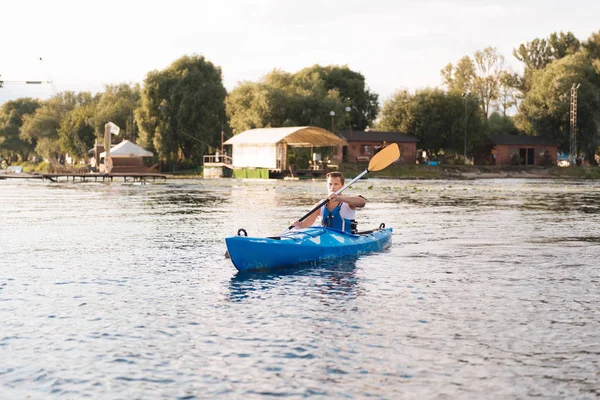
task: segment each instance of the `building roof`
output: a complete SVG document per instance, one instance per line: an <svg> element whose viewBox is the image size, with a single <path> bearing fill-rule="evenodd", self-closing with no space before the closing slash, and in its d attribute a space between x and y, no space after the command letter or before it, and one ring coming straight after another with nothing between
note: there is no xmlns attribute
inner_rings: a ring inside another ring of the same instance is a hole
<svg viewBox="0 0 600 400"><path fill-rule="evenodd" d="M552 140L548 138L539 136L521 135L495 135L491 137L491 141L496 145L527 145L550 146L558 146L558 144Z"/></svg>
<svg viewBox="0 0 600 400"><path fill-rule="evenodd" d="M325 147L343 145L348 145L345 139L334 134L327 130L321 128L308 126L302 127L264 128L249 130L236 135L224 143L228 145L248 145L285 143L290 146L297 147L308 147L312 146L319 147Z"/></svg>
<svg viewBox="0 0 600 400"><path fill-rule="evenodd" d="M396 142L400 143L407 142L418 142L417 138L413 136L402 134L398 132L365 131L343 131L339 133L343 137L348 141L377 142Z"/></svg>
<svg viewBox="0 0 600 400"><path fill-rule="evenodd" d="M149 157L153 156L153 153L142 148L131 142L125 139L124 141L114 146L110 150L110 157ZM102 152L99 157L101 158L106 156L106 152Z"/></svg>

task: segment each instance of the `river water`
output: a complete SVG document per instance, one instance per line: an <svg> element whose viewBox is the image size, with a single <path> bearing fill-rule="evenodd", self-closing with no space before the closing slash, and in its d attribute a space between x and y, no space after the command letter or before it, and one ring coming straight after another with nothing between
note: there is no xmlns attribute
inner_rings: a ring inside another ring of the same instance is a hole
<svg viewBox="0 0 600 400"><path fill-rule="evenodd" d="M280 397L418 399L431 398L597 398L600 394L600 182L583 181L521 180L421 181L371 179L358 181L347 193L363 194L370 202L359 214L360 230L385 224L394 228L393 247L382 253L283 271L239 274L225 257L224 239L243 227L252 236L273 236L311 208L325 193L325 181L221 180L171 180L161 184L135 185L123 183L48 183L0 179L0 398L189 399L243 399Z"/></svg>

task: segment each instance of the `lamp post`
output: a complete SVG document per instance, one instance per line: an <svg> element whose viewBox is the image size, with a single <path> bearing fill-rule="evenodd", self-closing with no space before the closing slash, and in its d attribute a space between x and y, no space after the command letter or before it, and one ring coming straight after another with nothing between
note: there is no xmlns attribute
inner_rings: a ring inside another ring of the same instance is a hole
<svg viewBox="0 0 600 400"><path fill-rule="evenodd" d="M348 121L348 125L350 133L352 133L351 116L350 111L351 113L351 107L347 106L346 108L345 106L345 110L347 114L346 116Z"/></svg>
<svg viewBox="0 0 600 400"><path fill-rule="evenodd" d="M332 124L332 132L335 133L334 128L334 121L335 113L334 111L330 111L330 113Z"/></svg>
<svg viewBox="0 0 600 400"><path fill-rule="evenodd" d="M467 129L468 117L467 102L467 98L470 94L471 93L465 92L461 94L464 99L465 106L464 127L464 165L468 164L467 163Z"/></svg>

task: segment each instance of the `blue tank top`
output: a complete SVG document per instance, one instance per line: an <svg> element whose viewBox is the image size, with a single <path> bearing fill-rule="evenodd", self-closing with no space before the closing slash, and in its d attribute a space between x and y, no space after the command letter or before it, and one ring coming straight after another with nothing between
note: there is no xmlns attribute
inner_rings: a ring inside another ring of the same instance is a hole
<svg viewBox="0 0 600 400"><path fill-rule="evenodd" d="M323 206L322 225L331 228L335 229L349 233L353 233L352 230L352 220L341 218L340 211L342 203L340 202L334 209L330 211L327 206Z"/></svg>

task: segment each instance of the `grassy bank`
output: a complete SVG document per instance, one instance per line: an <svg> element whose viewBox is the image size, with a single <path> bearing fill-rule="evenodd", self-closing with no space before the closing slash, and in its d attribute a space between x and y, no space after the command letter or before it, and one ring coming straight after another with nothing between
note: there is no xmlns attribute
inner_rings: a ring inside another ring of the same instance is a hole
<svg viewBox="0 0 600 400"><path fill-rule="evenodd" d="M14 163L10 165L16 166L20 166L23 168L23 172L26 173L44 173L48 172L49 168L49 163L45 162L42 162L36 163L30 162Z"/></svg>
<svg viewBox="0 0 600 400"><path fill-rule="evenodd" d="M503 167L487 166L444 165L438 166L413 165L392 165L381 171L371 172L369 176L374 177L404 179L487 179L502 178L530 178L541 179L545 178L562 179L600 179L600 167L540 167L508 166ZM340 165L340 169L348 179L359 174L368 167L368 163L345 163ZM201 167L193 169L165 172L174 178L181 179L202 179ZM48 162L37 163L25 162L12 164L22 166L24 173L47 172L49 168Z"/></svg>
<svg viewBox="0 0 600 400"><path fill-rule="evenodd" d="M504 167L486 166L460 166L450 165L446 166L406 165L393 165L381 171L369 173L371 177L379 177L405 179L470 179L523 178L583 179L600 179L600 167L576 167L572 168L550 167L540 167L508 166ZM340 170L348 177L353 177L367 168L368 164L360 165L348 163L340 166Z"/></svg>

